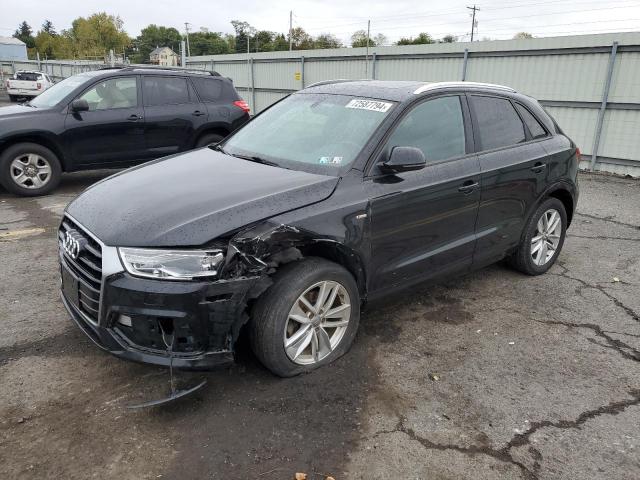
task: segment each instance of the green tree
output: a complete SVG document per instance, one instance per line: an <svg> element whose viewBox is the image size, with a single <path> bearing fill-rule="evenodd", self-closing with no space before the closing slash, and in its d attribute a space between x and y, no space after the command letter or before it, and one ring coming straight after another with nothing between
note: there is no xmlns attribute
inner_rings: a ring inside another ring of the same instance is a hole
<svg viewBox="0 0 640 480"><path fill-rule="evenodd" d="M355 48L356 47L367 47L367 31L363 30L358 30L352 34L351 39L351 46ZM368 46L376 46L372 39L369 39Z"/></svg>
<svg viewBox="0 0 640 480"><path fill-rule="evenodd" d="M130 45L131 41L123 28L123 23L119 16L109 15L103 11L92 15L86 18L79 17L72 22L72 29L63 33L72 39L77 56L81 58L85 57L102 58L111 50L115 52L121 52Z"/></svg>
<svg viewBox="0 0 640 480"><path fill-rule="evenodd" d="M425 44L429 44L436 43L432 36L425 32L421 32L417 37L401 38L395 45L410 45Z"/></svg>
<svg viewBox="0 0 640 480"><path fill-rule="evenodd" d="M31 48L35 47L35 40L33 36L33 31L29 24L24 20L19 26L17 30L14 32L13 37L20 40L26 44L27 48Z"/></svg>
<svg viewBox="0 0 640 480"><path fill-rule="evenodd" d="M252 36L256 33L256 29L247 22L238 20L232 20L231 23L236 33L235 37L235 41L234 50L239 53L243 53L247 52L247 48L252 46L248 43Z"/></svg>
<svg viewBox="0 0 640 480"><path fill-rule="evenodd" d="M151 24L141 30L140 34L133 42L133 53L130 57L133 63L149 63L149 53L157 47L167 46L171 48L178 54L182 37L179 31L175 28L160 26ZM193 55L193 44L190 40L192 51Z"/></svg>
<svg viewBox="0 0 640 480"><path fill-rule="evenodd" d="M339 48L343 47L342 42L334 35L329 33L325 33L317 36L313 39L314 48L318 49Z"/></svg>
<svg viewBox="0 0 640 480"><path fill-rule="evenodd" d="M289 43L285 35L280 33L281 34L276 34L276 35L273 41L273 50L276 51L285 51L289 50Z"/></svg>
<svg viewBox="0 0 640 480"><path fill-rule="evenodd" d="M457 37L454 36L450 34L445 36L442 39L442 43L454 43L457 41Z"/></svg>
<svg viewBox="0 0 640 480"><path fill-rule="evenodd" d="M215 32L202 31L189 34L190 51L192 56L203 55L226 54L231 52L228 44L221 33Z"/></svg>
<svg viewBox="0 0 640 480"><path fill-rule="evenodd" d="M293 49L298 50L314 49L314 42L312 37L301 27L296 27L292 29L290 36L292 39Z"/></svg>
<svg viewBox="0 0 640 480"><path fill-rule="evenodd" d="M51 21L47 19L45 19L44 24L43 22L41 32L43 32L52 36L56 36L57 34Z"/></svg>

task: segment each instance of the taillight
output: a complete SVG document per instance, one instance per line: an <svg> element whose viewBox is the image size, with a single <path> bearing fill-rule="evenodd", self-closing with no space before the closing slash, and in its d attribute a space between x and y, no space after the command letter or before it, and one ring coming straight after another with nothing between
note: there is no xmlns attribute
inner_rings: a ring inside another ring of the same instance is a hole
<svg viewBox="0 0 640 480"><path fill-rule="evenodd" d="M576 148L576 156L578 159L579 162L581 159L581 152L579 148Z"/></svg>
<svg viewBox="0 0 640 480"><path fill-rule="evenodd" d="M245 100L239 100L232 103L234 104L234 105L240 108L247 113L250 113L250 108L248 104Z"/></svg>
<svg viewBox="0 0 640 480"><path fill-rule="evenodd" d="M42 85L39 81L37 84L37 89L41 89L42 87Z"/></svg>

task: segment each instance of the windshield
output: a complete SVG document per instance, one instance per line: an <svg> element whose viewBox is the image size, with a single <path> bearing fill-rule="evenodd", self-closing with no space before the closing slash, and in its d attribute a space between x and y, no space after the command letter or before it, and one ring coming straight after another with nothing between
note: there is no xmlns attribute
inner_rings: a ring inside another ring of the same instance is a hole
<svg viewBox="0 0 640 480"><path fill-rule="evenodd" d="M56 105L79 86L87 82L89 76L81 74L64 79L60 82L55 84L46 90L29 102L29 105L40 108L50 108Z"/></svg>
<svg viewBox="0 0 640 480"><path fill-rule="evenodd" d="M341 168L351 164L394 105L395 103L343 95L315 94L295 94L278 103L254 119L241 129L222 145L225 153L247 157L255 157L287 168L308 170L319 173L336 174Z"/></svg>

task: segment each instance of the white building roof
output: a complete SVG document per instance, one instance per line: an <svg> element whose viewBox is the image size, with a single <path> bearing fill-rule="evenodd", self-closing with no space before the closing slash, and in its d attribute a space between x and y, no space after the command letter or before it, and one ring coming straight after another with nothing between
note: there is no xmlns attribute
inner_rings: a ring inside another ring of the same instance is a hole
<svg viewBox="0 0 640 480"><path fill-rule="evenodd" d="M8 37L0 36L0 44L7 45L25 45L25 43L18 39L13 37Z"/></svg>

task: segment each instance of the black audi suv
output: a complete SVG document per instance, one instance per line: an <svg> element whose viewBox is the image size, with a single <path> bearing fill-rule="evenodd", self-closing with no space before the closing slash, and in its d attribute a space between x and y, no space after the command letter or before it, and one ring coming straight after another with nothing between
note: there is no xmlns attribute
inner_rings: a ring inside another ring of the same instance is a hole
<svg viewBox="0 0 640 480"><path fill-rule="evenodd" d="M247 327L252 349L265 366L279 376L291 376L331 362L347 351L357 332L361 308L367 301L419 282L431 281L477 269L505 258L517 269L529 275L543 274L554 264L560 252L576 206L579 151L537 101L510 88L489 84L362 81L334 81L313 85L274 104L218 145L160 159L115 175L91 187L67 206L59 231L63 302L74 321L98 345L119 357L156 364L190 368L208 368L230 362L241 329Z"/></svg>
<svg viewBox="0 0 640 480"><path fill-rule="evenodd" d="M127 67L93 71L72 76L56 84L25 104L0 108L0 184L13 193L28 196L42 195L50 192L59 184L61 173L85 169L122 168L171 154L218 142L249 119L249 107L236 91L231 80L213 72L176 69Z"/></svg>

